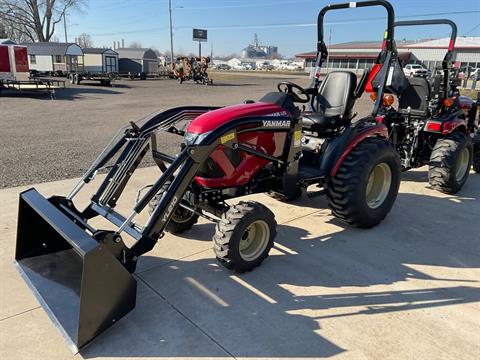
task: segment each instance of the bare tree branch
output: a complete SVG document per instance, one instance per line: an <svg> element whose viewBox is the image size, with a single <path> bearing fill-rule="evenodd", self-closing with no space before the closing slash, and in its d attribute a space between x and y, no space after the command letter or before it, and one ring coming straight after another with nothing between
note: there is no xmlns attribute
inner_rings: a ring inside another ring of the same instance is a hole
<svg viewBox="0 0 480 360"><path fill-rule="evenodd" d="M78 10L83 4L85 0L0 0L0 22L5 33L10 34L13 40L19 40L18 37L22 37L34 41L48 42L54 34L56 25L62 21L63 16L66 16L68 10Z"/></svg>

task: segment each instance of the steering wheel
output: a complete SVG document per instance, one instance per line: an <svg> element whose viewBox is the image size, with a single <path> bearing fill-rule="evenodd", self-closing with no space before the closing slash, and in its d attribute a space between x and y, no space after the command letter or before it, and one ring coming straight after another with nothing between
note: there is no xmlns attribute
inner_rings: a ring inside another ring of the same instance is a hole
<svg viewBox="0 0 480 360"><path fill-rule="evenodd" d="M277 87L278 91L288 94L292 97L294 102L304 103L308 103L310 99L310 96L306 90L300 86L292 82L287 81L283 81L279 83L278 83ZM297 92L294 92L293 89L297 89ZM301 95L305 95L302 98Z"/></svg>

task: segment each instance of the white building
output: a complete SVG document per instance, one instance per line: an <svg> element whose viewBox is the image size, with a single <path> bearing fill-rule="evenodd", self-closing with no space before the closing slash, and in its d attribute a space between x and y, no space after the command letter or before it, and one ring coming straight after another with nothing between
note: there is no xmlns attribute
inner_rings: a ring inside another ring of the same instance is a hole
<svg viewBox="0 0 480 360"><path fill-rule="evenodd" d="M375 62L381 48L381 42L349 42L347 43L335 44L330 46L328 64L328 69L349 69L357 73L361 73L367 67L371 67ZM440 65L446 53L449 42L449 38L443 38L434 40L414 42L410 41L397 42L397 47L400 59L403 64L412 63L420 63L431 70ZM480 37L458 37L456 41L455 50L456 54L455 59L455 66L464 68L465 67L480 68ZM316 52L309 52L296 55L297 58L304 60L306 70L310 72L315 62ZM327 63L325 63L323 68L327 68Z"/></svg>
<svg viewBox="0 0 480 360"><path fill-rule="evenodd" d="M234 69L237 68L241 67L242 61L237 58L233 58L229 60L228 59L227 64L230 66Z"/></svg>

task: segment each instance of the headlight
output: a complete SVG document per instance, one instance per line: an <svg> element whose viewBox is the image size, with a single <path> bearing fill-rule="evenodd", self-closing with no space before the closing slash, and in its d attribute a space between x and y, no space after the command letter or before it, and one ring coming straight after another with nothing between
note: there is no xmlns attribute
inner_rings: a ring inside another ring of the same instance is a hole
<svg viewBox="0 0 480 360"><path fill-rule="evenodd" d="M195 145L202 141L210 132L202 133L203 134L198 134L186 132L185 135L185 144L188 145Z"/></svg>

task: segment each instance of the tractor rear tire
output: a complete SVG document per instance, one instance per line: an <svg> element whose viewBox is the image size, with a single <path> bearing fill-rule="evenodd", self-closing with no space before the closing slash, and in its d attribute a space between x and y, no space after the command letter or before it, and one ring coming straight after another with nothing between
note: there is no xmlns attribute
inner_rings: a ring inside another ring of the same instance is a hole
<svg viewBox="0 0 480 360"><path fill-rule="evenodd" d="M184 232L192 228L198 221L199 215L191 212L179 206L178 206L167 225L165 229L169 232L173 234L179 234ZM167 191L171 183L168 181L149 203L149 214L152 214L155 209L158 205L165 191ZM189 207L193 207L192 204L188 203ZM187 202L183 198L182 202Z"/></svg>
<svg viewBox="0 0 480 360"><path fill-rule="evenodd" d="M476 173L480 173L480 130L477 130L477 131L473 138L473 169Z"/></svg>
<svg viewBox="0 0 480 360"><path fill-rule="evenodd" d="M442 138L438 139L432 151L429 168L429 182L432 187L437 190L447 194L455 194L463 187L468 177L472 162L473 154L473 144L470 136L461 132L457 132L448 135Z"/></svg>
<svg viewBox="0 0 480 360"><path fill-rule="evenodd" d="M255 267L259 266L268 255L270 250L273 245L276 234L276 223L274 215L268 208L261 204L253 201L243 202L234 205L224 212L219 223L217 223L215 234L213 238L214 246L214 251L218 261L224 266L229 269L240 273L253 270Z"/></svg>
<svg viewBox="0 0 480 360"><path fill-rule="evenodd" d="M330 178L327 187L327 194L330 207L334 216L346 223L361 228L370 228L380 223L390 211L397 196L400 184L401 172L400 159L392 144L384 139L376 138L368 138L361 142L353 149L340 166L335 176Z"/></svg>

